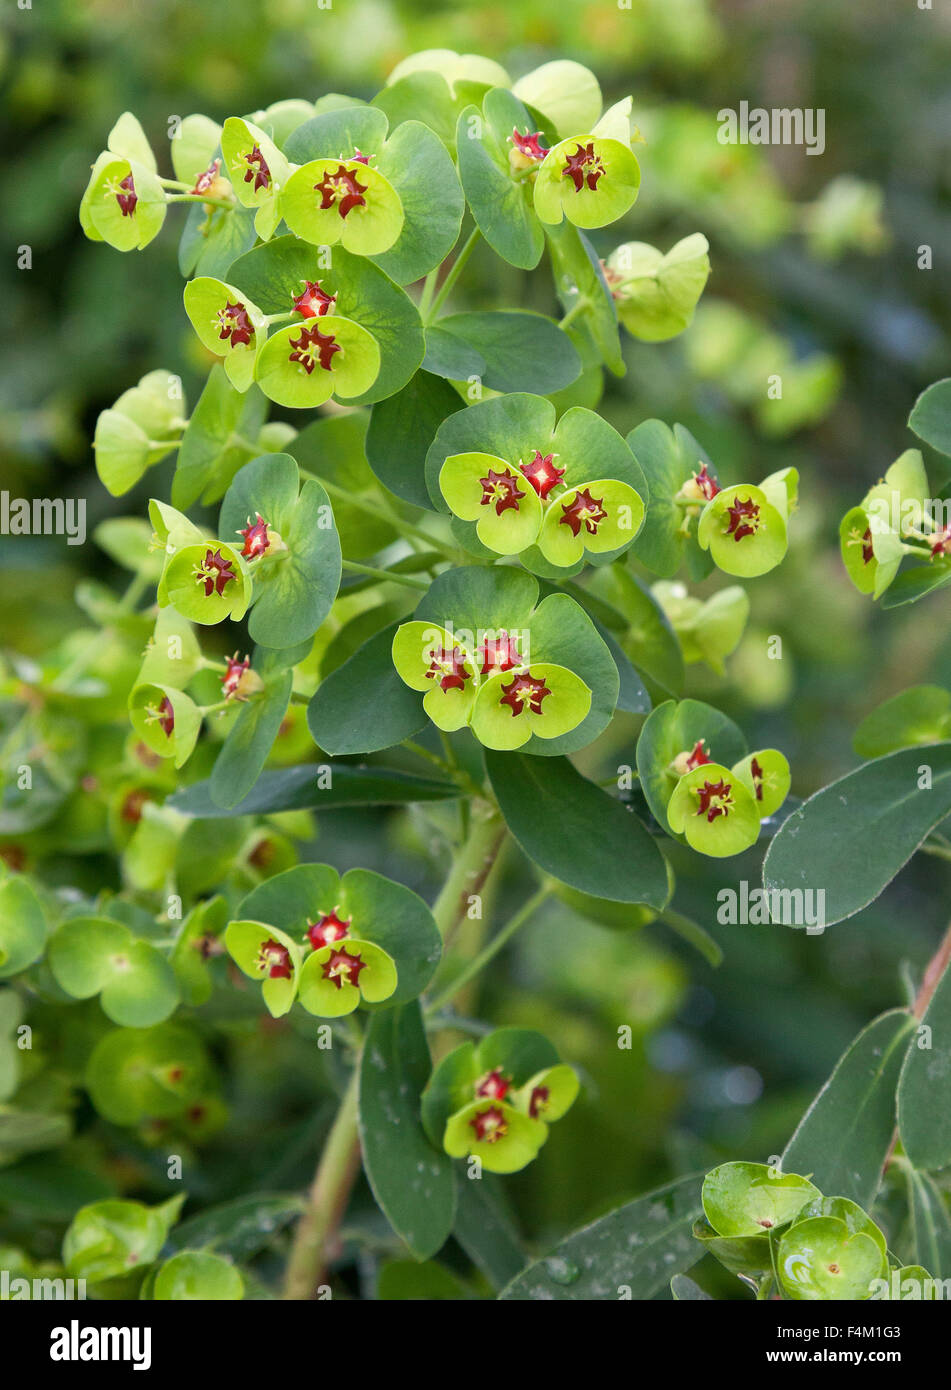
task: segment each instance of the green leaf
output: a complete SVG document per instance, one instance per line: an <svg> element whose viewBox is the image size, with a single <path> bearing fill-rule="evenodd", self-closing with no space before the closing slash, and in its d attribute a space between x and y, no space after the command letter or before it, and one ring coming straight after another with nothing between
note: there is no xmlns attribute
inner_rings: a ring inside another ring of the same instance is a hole
<svg viewBox="0 0 951 1390"><path fill-rule="evenodd" d="M914 566L898 574L882 597L882 608L888 609L915 602L951 582L951 563L937 561L927 564Z"/></svg>
<svg viewBox="0 0 951 1390"><path fill-rule="evenodd" d="M517 1276L527 1263L527 1256L521 1245L517 1229L505 1206L503 1188L499 1179L484 1171L480 1180L463 1179L458 1185L457 1209L453 1236L495 1289L500 1290Z"/></svg>
<svg viewBox="0 0 951 1390"><path fill-rule="evenodd" d="M848 1048L800 1122L782 1156L783 1170L810 1175L821 1191L846 1197L868 1209L878 1190L895 1123L895 1091L904 1055L914 1022L904 1010L887 1011L866 1027Z"/></svg>
<svg viewBox="0 0 951 1390"><path fill-rule="evenodd" d="M114 1125L138 1125L145 1119L163 1119L179 1115L208 1086L209 1062L202 1043L192 1029L176 1023L166 1023L150 1028L120 1028L112 1030L102 1037L93 1050L86 1067L85 1084L97 1111Z"/></svg>
<svg viewBox="0 0 951 1390"><path fill-rule="evenodd" d="M702 1249L693 1238L692 1225L701 1213L700 1174L681 1179L622 1206L570 1236L546 1256L537 1261L505 1287L499 1297L506 1300L616 1300L629 1289L632 1300L650 1300L666 1289L672 1276L693 1266L702 1255Z"/></svg>
<svg viewBox="0 0 951 1390"><path fill-rule="evenodd" d="M503 310L460 313L439 318L437 326L439 339L464 354L453 361L437 360L429 349L431 333L427 335L427 356L423 364L426 370L457 380L476 374L484 387L504 392L533 392L541 395L567 387L579 377L582 365L576 349L567 334L551 319L536 313Z"/></svg>
<svg viewBox="0 0 951 1390"><path fill-rule="evenodd" d="M229 1261L209 1252L183 1251L170 1258L157 1271L152 1288L151 1298L158 1301L172 1300L209 1301L241 1300L244 1295L244 1281L240 1273Z"/></svg>
<svg viewBox="0 0 951 1390"><path fill-rule="evenodd" d="M898 1125L905 1152L916 1168L929 1170L944 1168L951 1163L951 1106L945 1103L951 1083L951 969L945 968L905 1057L898 1088Z"/></svg>
<svg viewBox="0 0 951 1390"><path fill-rule="evenodd" d="M951 1218L945 1197L930 1174L918 1172L908 1164L902 1164L908 1183L910 1226L909 1232L914 1260L925 1267L935 1279L951 1278Z"/></svg>
<svg viewBox="0 0 951 1390"><path fill-rule="evenodd" d="M254 245L257 238L254 211L236 206L232 209L211 207L207 212L204 205L197 203L189 207L179 243L178 262L181 274L224 278L234 260Z"/></svg>
<svg viewBox="0 0 951 1390"><path fill-rule="evenodd" d="M373 107L354 104L337 110L321 112L297 127L286 143L284 152L294 163L302 165L316 159L352 156L357 149L365 155L377 156L387 135L388 122L384 113Z"/></svg>
<svg viewBox="0 0 951 1390"><path fill-rule="evenodd" d="M771 843L762 867L766 890L785 892L807 888L825 891L824 925L830 925L856 914L878 896L932 831L951 811L951 743L937 743L924 748L906 749L867 763L813 795L788 817ZM918 785L923 765L931 769L930 786L924 790Z"/></svg>
<svg viewBox="0 0 951 1390"><path fill-rule="evenodd" d="M248 1261L274 1242L282 1230L304 1210L304 1200L297 1194L272 1194L264 1193L235 1199L209 1208L177 1226L168 1239L175 1250L205 1248L238 1261Z"/></svg>
<svg viewBox="0 0 951 1390"><path fill-rule="evenodd" d="M646 903L660 910L666 903L669 893L665 861L656 843L639 820L620 803L580 775L565 758L535 759L519 754L503 754L485 750L485 764L506 823L529 858L560 881L589 894L619 902ZM590 826L598 826L598 836L592 841Z"/></svg>
<svg viewBox="0 0 951 1390"><path fill-rule="evenodd" d="M0 1163L8 1163L27 1153L34 1153L56 1147L64 1143L70 1138L71 1126L67 1116L42 1112L32 1112L9 1109L0 1109Z"/></svg>
<svg viewBox="0 0 951 1390"><path fill-rule="evenodd" d="M681 487L709 460L703 449L686 429L677 423L672 430L660 420L646 420L627 435L627 442L646 475L650 491L650 504L644 524L634 544L634 553L652 572L663 578L671 578L678 572L686 554L692 578L700 580L713 566L709 556L698 548L695 527L689 538L683 533L684 510L673 501Z"/></svg>
<svg viewBox="0 0 951 1390"><path fill-rule="evenodd" d="M585 307L572 324L572 333L590 341L602 361L617 376L624 376L626 369L621 350L617 311L597 253L586 236L566 219L560 225L545 225L544 230L548 242L557 292L564 311L569 312L584 300Z"/></svg>
<svg viewBox="0 0 951 1390"><path fill-rule="evenodd" d="M227 809L212 801L209 781L198 782L176 793L165 803L176 810L200 819L262 815L302 809L328 810L349 806L369 806L434 801L457 797L460 791L455 784L384 767L362 767L341 763L324 763L263 771L245 799Z"/></svg>
<svg viewBox="0 0 951 1390"><path fill-rule="evenodd" d="M853 735L853 748L858 755L865 758L879 757L906 747L939 742L951 731L951 693L939 686L920 685L912 687L885 701L864 718Z"/></svg>
<svg viewBox="0 0 951 1390"><path fill-rule="evenodd" d="M451 1161L432 1147L421 1127L419 1098L432 1066L418 1004L414 1003L382 1012L371 1018L364 1045L360 1071L359 1122L364 1168L375 1198L393 1228L417 1259L427 1259L440 1249L452 1231L455 1212L455 1184Z"/></svg>
<svg viewBox="0 0 951 1390"><path fill-rule="evenodd" d="M374 406L366 439L366 455L374 474L394 495L416 506L430 509L432 504L425 478L426 454L442 422L450 415L462 409L464 404L455 390L439 377L420 370L401 391Z"/></svg>
<svg viewBox="0 0 951 1390"><path fill-rule="evenodd" d="M444 260L457 240L465 207L465 199L451 158L439 137L418 120L409 120L400 125L389 137L377 160L377 169L385 175L400 198L405 218L400 236L391 249L372 257L375 264L400 285L411 284L427 274Z"/></svg>
<svg viewBox="0 0 951 1390"><path fill-rule="evenodd" d="M147 941L136 938L127 927L104 918L74 917L61 924L50 940L49 961L53 975L60 987L75 998L84 999L100 993L103 1011L114 1023L134 1028L143 1028L164 1021L173 1013L180 1000L180 991L173 970L165 957Z"/></svg>
<svg viewBox="0 0 951 1390"><path fill-rule="evenodd" d="M685 1275L675 1275L672 1279L670 1284L672 1296L675 1301L712 1301L712 1296L704 1291L696 1282Z"/></svg>
<svg viewBox="0 0 951 1390"><path fill-rule="evenodd" d="M475 106L467 107L459 116L456 139L460 179L468 202L480 231L488 243L503 259L520 268L531 270L539 263L545 243L544 234L532 207L530 183L525 179L516 180L509 154L513 151L512 132L516 127L521 135L534 133L535 125L524 105L511 92L498 88L487 93L481 111Z"/></svg>
<svg viewBox="0 0 951 1390"><path fill-rule="evenodd" d="M951 456L951 378L946 378L929 386L918 398L909 417L908 424L917 436L944 455Z"/></svg>
<svg viewBox="0 0 951 1390"><path fill-rule="evenodd" d="M391 747L413 736L426 726L428 720L417 694L405 685L393 665L391 645L399 624L391 624L364 644L352 657L322 682L308 706L308 725L318 746L333 756L377 751Z"/></svg>
<svg viewBox="0 0 951 1390"><path fill-rule="evenodd" d="M0 883L0 978L6 978L20 973L43 954L47 933L46 919L41 903L28 881L20 876L9 876Z"/></svg>
<svg viewBox="0 0 951 1390"><path fill-rule="evenodd" d="M200 499L207 505L223 496L235 474L248 461L248 448L232 441L236 437L255 441L267 415L267 400L255 385L242 394L233 387L219 362L212 367L205 386L185 430L178 456L172 487L172 500L175 507L184 510Z"/></svg>

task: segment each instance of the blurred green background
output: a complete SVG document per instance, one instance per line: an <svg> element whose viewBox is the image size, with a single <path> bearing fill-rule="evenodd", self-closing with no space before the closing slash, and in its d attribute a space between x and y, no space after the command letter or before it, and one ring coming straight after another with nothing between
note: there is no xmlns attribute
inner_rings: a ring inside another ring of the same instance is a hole
<svg viewBox="0 0 951 1390"><path fill-rule="evenodd" d="M309 0L45 0L28 11L7 6L0 41L4 145L0 447L3 483L14 495L86 497L89 531L103 516L141 514L150 491L167 497L168 463L131 497L113 501L96 482L90 444L96 414L148 370L161 365L181 374L193 401L206 368L183 313L173 224L142 254L124 255L81 238L76 211L89 167L119 111L133 109L161 152L170 116L202 110L217 120L285 98L343 91L369 99L397 60L432 45L487 54L517 76L551 57L574 57L596 70L608 102L630 92L644 138L641 197L622 225L594 237L602 256L621 240L645 239L665 249L693 230L710 238L713 273L693 327L658 347L624 338L627 376L608 380L601 409L623 433L652 415L690 427L727 483L797 465L803 501L782 568L750 585L750 630L721 678L700 665L689 668L688 693L721 706L745 727L751 746L777 745L790 756L794 794L803 797L855 764L850 738L857 721L884 697L919 680L951 681L942 596L884 614L851 590L837 556L838 518L913 440L904 425L917 392L948 371L951 274L951 20L946 9L826 0L631 0L630 6L544 0L335 0L328 10ZM779 928L719 926L714 915L718 888L759 877L761 850L725 864L699 862L675 849L679 908L706 926L726 950L715 972L661 929L614 934L555 908L541 914L485 982L479 1007L494 1021L538 1025L586 1072L586 1094L530 1169L506 1184L530 1240L542 1243L675 1172L728 1156L761 1159L781 1150L802 1109L851 1037L879 1010L902 1000L903 961L921 969L946 915L949 867L931 858L911 867L875 906L817 938ZM326 1083L299 1036L275 1027L236 1034L220 1051L231 1118L204 1150L191 1189L200 1202L304 1182L330 1111ZM71 587L90 573L118 585L121 577L92 543L69 550L56 539L0 538L0 646L38 657L79 623ZM364 862L432 895L440 874L423 825L399 812L342 816L320 826L319 855L342 867ZM826 152L719 145L715 112L745 99L755 106L824 108ZM134 1136L102 1126L77 1140L91 1190L160 1194L163 1164ZM473 258L465 292L480 307L510 300L554 312L550 274L507 268L483 249ZM0 1171L7 1239L29 1230L37 1254L55 1246L58 1218L35 1197L44 1159ZM769 410L761 382L782 353L794 355L783 409ZM497 887L503 910L524 895L528 872L513 853ZM598 748L601 775L634 758L632 741ZM616 1029L633 1026L634 1048L618 1050ZM769 635L782 637L782 660L765 659ZM16 269L20 246L32 247L32 270ZM353 1220L376 1221L364 1193ZM918 269L920 247L932 247L933 270Z"/></svg>

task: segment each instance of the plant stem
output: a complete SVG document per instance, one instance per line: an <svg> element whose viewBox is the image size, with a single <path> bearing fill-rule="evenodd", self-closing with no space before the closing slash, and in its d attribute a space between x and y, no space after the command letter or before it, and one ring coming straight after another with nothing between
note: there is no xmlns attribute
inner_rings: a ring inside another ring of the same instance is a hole
<svg viewBox="0 0 951 1390"><path fill-rule="evenodd" d="M387 523L407 536L413 536L432 547L441 544L432 535L384 509L381 505L354 495L346 489L304 469L300 469L301 476L318 482L331 497L335 497L353 507Z"/></svg>
<svg viewBox="0 0 951 1390"><path fill-rule="evenodd" d="M495 808L482 801L472 806L470 834L455 854L449 873L432 909L443 940L451 937L467 913L470 896L480 892L500 850L507 829Z"/></svg>
<svg viewBox="0 0 951 1390"><path fill-rule="evenodd" d="M552 891L552 884L546 883L537 890L495 935L482 951L465 966L451 983L424 1011L427 1017L439 1012L449 1004L454 996L490 962L498 952L546 899Z"/></svg>
<svg viewBox="0 0 951 1390"><path fill-rule="evenodd" d="M421 591L427 591L430 586L426 581L419 579L390 570L371 567L353 561L343 560L341 565L344 570L375 578L392 582Z"/></svg>
<svg viewBox="0 0 951 1390"><path fill-rule="evenodd" d="M180 193L176 194L168 194L165 201L170 203L179 202L202 203L230 210L234 210L238 206L234 200L209 196L205 194Z"/></svg>
<svg viewBox="0 0 951 1390"><path fill-rule="evenodd" d="M432 323L451 291L465 266L481 235L477 227L472 231L456 257L439 291L424 317L427 324Z"/></svg>
<svg viewBox="0 0 951 1390"><path fill-rule="evenodd" d="M306 1300L315 1298L319 1287L324 1282L333 1245L359 1168L360 1150L358 1124L359 1056L326 1142L307 1200L307 1206L298 1223L285 1277L284 1298L290 1300Z"/></svg>
<svg viewBox="0 0 951 1390"><path fill-rule="evenodd" d="M575 320L574 319L587 310L590 306L590 300L585 296L581 296L569 311L568 310L559 322L559 327L563 329Z"/></svg>
<svg viewBox="0 0 951 1390"><path fill-rule="evenodd" d="M949 925L941 942L925 969L920 987L911 1010L913 1016L917 1021L922 1019L940 982L951 963L951 925ZM883 1173L887 1171L894 1158L894 1152L900 1136L896 1126L883 1166Z"/></svg>

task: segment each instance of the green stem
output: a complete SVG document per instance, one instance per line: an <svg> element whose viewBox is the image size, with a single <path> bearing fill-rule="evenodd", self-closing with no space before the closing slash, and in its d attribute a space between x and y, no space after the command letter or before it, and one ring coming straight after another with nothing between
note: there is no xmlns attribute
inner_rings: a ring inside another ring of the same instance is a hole
<svg viewBox="0 0 951 1390"><path fill-rule="evenodd" d="M431 535L420 528L387 511L380 504L355 496L345 488L333 483L305 469L300 469L301 476L317 481L331 497L335 497L348 505L392 526L406 536L413 536L426 543L429 547L437 546L441 543Z"/></svg>
<svg viewBox="0 0 951 1390"><path fill-rule="evenodd" d="M359 1168L360 1150L358 1126L359 1058L357 1058L348 1087L343 1097L323 1150L307 1200L306 1208L298 1223L285 1275L284 1298L288 1300L306 1300L315 1298L320 1285L326 1282L326 1273L333 1246Z"/></svg>
<svg viewBox="0 0 951 1390"><path fill-rule="evenodd" d="M456 257L437 295L424 315L424 321L428 324L433 322L452 290L481 236L477 226L472 231Z"/></svg>
<svg viewBox="0 0 951 1390"><path fill-rule="evenodd" d="M483 801L472 806L470 835L455 854L449 873L432 909L437 925L444 940L452 936L468 910L470 896L480 892L500 850L507 829L497 811Z"/></svg>
<svg viewBox="0 0 951 1390"><path fill-rule="evenodd" d="M420 317L425 321L429 312L437 282L440 267L437 266L426 275L418 307Z"/></svg>
<svg viewBox="0 0 951 1390"><path fill-rule="evenodd" d="M180 193L176 194L168 194L165 202L172 203L178 202L201 203L230 210L234 210L237 206L236 202L231 199L213 197L203 194Z"/></svg>
<svg viewBox="0 0 951 1390"><path fill-rule="evenodd" d="M576 318L590 307L591 301L585 296L581 296L569 311L568 310L559 322L559 327L563 329L571 323Z"/></svg>
<svg viewBox="0 0 951 1390"><path fill-rule="evenodd" d="M921 851L944 860L951 861L951 848L931 840L926 840L920 847Z"/></svg>
<svg viewBox="0 0 951 1390"><path fill-rule="evenodd" d="M430 586L426 581L385 569L375 568L351 561L343 560L342 565L343 570L392 582L421 591L428 591Z"/></svg>
<svg viewBox="0 0 951 1390"><path fill-rule="evenodd" d="M466 965L445 990L441 992L425 1011L427 1017L439 1012L447 1006L458 992L486 966L551 893L553 885L546 883L537 890L495 935L485 948Z"/></svg>

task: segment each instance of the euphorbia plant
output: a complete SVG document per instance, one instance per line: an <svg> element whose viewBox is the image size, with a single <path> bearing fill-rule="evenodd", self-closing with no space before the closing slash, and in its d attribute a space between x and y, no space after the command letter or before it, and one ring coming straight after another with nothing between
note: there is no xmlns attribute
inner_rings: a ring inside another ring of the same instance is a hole
<svg viewBox="0 0 951 1390"><path fill-rule="evenodd" d="M207 382L190 412L174 371L152 371L100 416L93 446L104 489L119 497L175 453L170 496L153 496L145 516L113 519L102 543L137 575L125 600L89 602L123 659L109 714L128 718L95 752L102 824L119 856L117 890L64 903L14 867L0 883L0 975L25 979L42 997L93 1001L103 1018L80 1081L101 1116L154 1144L207 1142L224 1107L208 1033L234 1011L322 1042L339 1099L312 1189L295 1229L283 1286L288 1297L311 1298L329 1281L359 1157L375 1201L413 1258L425 1261L472 1228L469 1185L526 1168L569 1127L586 1079L570 1054L532 1027L491 1028L468 1012L478 980L504 975L506 942L555 895L593 922L633 929L659 919L714 957L716 946L674 908L675 860L691 851L719 860L746 852L781 825L792 776L784 753L755 745L711 702L681 697L684 660L721 671L741 638L750 606L743 583L689 592L715 572L751 581L777 567L795 538L798 474L790 467L752 480L678 424L632 418L625 436L597 411L604 369L622 371L621 330L652 343L688 327L710 271L706 238L695 232L664 254L615 226L642 193L630 99L603 111L596 81L575 63L549 65L515 83L486 60L440 52L416 55L369 104L339 95L180 125L165 178L134 116L120 117L96 165L79 214L87 234L122 252L146 246L177 202L189 208L180 248L183 342L208 365ZM872 1221L856 1235L858 1198L800 1177L738 1194L722 1173L707 1188L710 1244L738 1242L762 1262L766 1219L791 1263L810 1240L810 1279L779 1278L790 1297L829 1297L828 1268L839 1260L853 1282L886 1268ZM153 1298L241 1297L245 1277L191 1230L176 1237L173 1206L90 1203L76 1213L64 1249L64 1267ZM314 819L364 805L404 805L446 845L443 885L431 906L403 883L395 853L383 873L312 858ZM505 924L489 931L501 855L518 846L538 882ZM502 264L532 271L547 254L541 314L501 299ZM488 269L491 304L467 309L465 270L476 250ZM671 1216L699 1201L698 1179L671 1194ZM621 747L623 761L610 781L590 774ZM513 1298L533 1288L531 1269L510 1284Z"/></svg>

